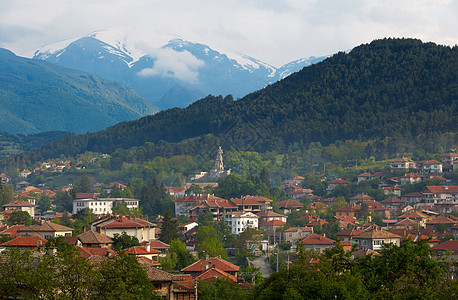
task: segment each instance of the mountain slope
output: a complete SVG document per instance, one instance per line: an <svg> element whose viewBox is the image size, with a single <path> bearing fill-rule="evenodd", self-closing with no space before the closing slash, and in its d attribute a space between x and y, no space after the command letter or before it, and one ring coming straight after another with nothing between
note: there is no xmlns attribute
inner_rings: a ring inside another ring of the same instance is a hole
<svg viewBox="0 0 458 300"><path fill-rule="evenodd" d="M123 122L100 132L77 136L68 136L35 153L35 157L54 157L61 154L72 155L86 151L112 152L116 149L126 149L133 146L142 146L147 142L158 143L151 151L157 155L165 155L202 152L207 148L210 139L227 149L267 151L272 150L283 151L292 143L320 142L326 144L345 139L383 139L388 136L404 140L445 132L456 132L458 95L458 47L446 47L411 39L384 39L357 47L349 53L339 53L320 63L311 66L261 90L236 101L230 98L208 96L184 109L171 109L152 116L144 117L137 121ZM163 141L182 143L165 145Z"/></svg>
<svg viewBox="0 0 458 300"><path fill-rule="evenodd" d="M138 45L142 42L129 40L129 36L124 32L114 29L94 32L84 37L44 47L35 51L33 58L48 61L66 67L91 73L101 77L121 82L130 86L140 95L155 105L163 109L170 108L175 106L184 107L205 95L212 94L231 94L235 97L241 97L253 91L263 88L268 84L273 83L311 64L325 59L326 57L302 59L290 63L278 69L270 65L248 56L227 51L217 51L204 44L190 42L179 38L171 39L168 43L156 49L141 50Z"/></svg>
<svg viewBox="0 0 458 300"><path fill-rule="evenodd" d="M99 130L122 121L136 119L147 114L157 111L154 107L136 94L133 90L114 81L103 80L96 76L53 65L46 62L18 57L8 50L0 49L0 93L2 101L0 103L0 131L28 134L56 130L80 133Z"/></svg>

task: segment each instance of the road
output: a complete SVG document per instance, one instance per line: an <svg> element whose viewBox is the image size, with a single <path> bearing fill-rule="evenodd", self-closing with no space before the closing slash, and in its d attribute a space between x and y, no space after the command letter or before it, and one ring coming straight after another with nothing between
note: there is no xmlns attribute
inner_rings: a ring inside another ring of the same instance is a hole
<svg viewBox="0 0 458 300"><path fill-rule="evenodd" d="M267 278L268 277L272 274L272 271L268 265L265 261L265 260L267 256L262 256L255 258L252 262L255 267L260 268L261 274L262 272L263 277Z"/></svg>

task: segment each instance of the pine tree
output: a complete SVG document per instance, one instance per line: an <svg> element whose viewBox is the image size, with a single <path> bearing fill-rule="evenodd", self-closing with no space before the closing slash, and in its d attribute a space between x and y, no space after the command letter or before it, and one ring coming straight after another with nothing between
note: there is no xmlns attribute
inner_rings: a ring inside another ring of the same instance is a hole
<svg viewBox="0 0 458 300"><path fill-rule="evenodd" d="M177 231L178 223L177 221L172 219L172 212L169 205L164 215L161 227L161 241L166 242L164 243L170 244L172 240L180 238L179 237L179 235Z"/></svg>

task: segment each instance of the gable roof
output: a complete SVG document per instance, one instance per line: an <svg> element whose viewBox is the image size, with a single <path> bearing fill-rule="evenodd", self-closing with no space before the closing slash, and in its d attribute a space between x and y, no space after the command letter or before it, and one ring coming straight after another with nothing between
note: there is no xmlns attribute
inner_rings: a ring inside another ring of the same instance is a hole
<svg viewBox="0 0 458 300"><path fill-rule="evenodd" d="M380 201L380 203L385 204L402 204L406 202L405 200L402 200L395 197L388 197L387 199Z"/></svg>
<svg viewBox="0 0 458 300"><path fill-rule="evenodd" d="M224 271L225 272L235 272L239 271L239 267L220 258L209 258L207 259L201 259L186 267L181 270L181 272L199 272L207 269L207 265L213 266L213 265L220 270Z"/></svg>
<svg viewBox="0 0 458 300"><path fill-rule="evenodd" d="M215 267L213 267L209 269L198 275L197 278L204 281L212 280L215 278L224 278L222 277L228 278L231 280L235 282L237 282L237 278L234 276L219 269Z"/></svg>
<svg viewBox="0 0 458 300"><path fill-rule="evenodd" d="M353 227L351 227L335 234L337 236L354 236L358 235L364 231L357 229Z"/></svg>
<svg viewBox="0 0 458 300"><path fill-rule="evenodd" d="M429 192L437 194L441 194L441 193L445 194L458 193L458 186L426 186L424 190L421 192L426 193L429 191Z"/></svg>
<svg viewBox="0 0 458 300"><path fill-rule="evenodd" d="M3 207L7 208L10 207L35 207L35 204L33 204L27 201L21 201L15 200L3 205Z"/></svg>
<svg viewBox="0 0 458 300"><path fill-rule="evenodd" d="M0 246L15 247L35 248L39 248L38 247L46 244L47 240L43 238L36 236L19 236L14 239L1 244L0 245Z"/></svg>
<svg viewBox="0 0 458 300"><path fill-rule="evenodd" d="M458 240L450 240L440 244L436 245L431 248L432 250L447 251L447 250L452 252L454 254L458 254Z"/></svg>
<svg viewBox="0 0 458 300"><path fill-rule="evenodd" d="M151 240L150 242L149 240L150 247L154 249L166 249L170 247L171 246L159 240Z"/></svg>
<svg viewBox="0 0 458 300"><path fill-rule="evenodd" d="M137 255L145 255L156 254L160 254L161 252L155 249L150 248L150 249L148 252L145 246L134 246L127 249L126 250L128 254Z"/></svg>
<svg viewBox="0 0 458 300"><path fill-rule="evenodd" d="M28 232L32 231L37 232L56 232L69 231L73 231L74 229L68 227L53 223L50 221L45 221L41 224L37 225L33 225L19 229L18 232Z"/></svg>
<svg viewBox="0 0 458 300"><path fill-rule="evenodd" d="M287 200L283 200L285 201L278 202L278 208L302 208L304 206L303 204L299 202L294 200L289 199Z"/></svg>
<svg viewBox="0 0 458 300"><path fill-rule="evenodd" d="M104 234L102 234L92 230L91 230L84 232L77 236L78 239L84 244L109 244L113 243L113 240L108 236Z"/></svg>
<svg viewBox="0 0 458 300"><path fill-rule="evenodd" d="M367 230L363 232L356 236L354 237L357 238L371 239L376 238L401 238L400 236L388 231L381 229L370 229L372 230Z"/></svg>
<svg viewBox="0 0 458 300"><path fill-rule="evenodd" d="M297 242L304 245L330 245L335 243L335 241L333 240L317 234L312 233L312 234L307 237L303 238L301 241Z"/></svg>

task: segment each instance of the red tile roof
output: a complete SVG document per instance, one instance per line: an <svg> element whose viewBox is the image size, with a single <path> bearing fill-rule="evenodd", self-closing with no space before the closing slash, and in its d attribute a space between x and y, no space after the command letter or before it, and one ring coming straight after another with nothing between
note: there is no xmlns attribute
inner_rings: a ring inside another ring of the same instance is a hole
<svg viewBox="0 0 458 300"><path fill-rule="evenodd" d="M145 246L133 246L135 247L128 248L127 251L128 254L137 255L147 255L156 254L160 254L161 252L155 249L150 248L150 249L148 252Z"/></svg>
<svg viewBox="0 0 458 300"><path fill-rule="evenodd" d="M54 223L50 221L45 221L41 224L37 225L32 225L18 230L18 232L32 232L30 231L37 232L58 232L69 231L73 231L74 229Z"/></svg>
<svg viewBox="0 0 458 300"><path fill-rule="evenodd" d="M237 282L237 278L236 277L225 272L217 268L213 268L208 269L196 277L200 279L200 280L207 281L212 280L215 278L228 278L233 281L236 282Z"/></svg>
<svg viewBox="0 0 458 300"><path fill-rule="evenodd" d="M297 201L289 199L290 200L286 200L279 202L278 203L278 208L283 208L292 209L301 208L304 206L303 203L301 203Z"/></svg>
<svg viewBox="0 0 458 300"><path fill-rule="evenodd" d="M335 241L331 239L327 238L317 234L312 234L298 242L299 243L305 245L330 245L335 243Z"/></svg>
<svg viewBox="0 0 458 300"><path fill-rule="evenodd" d="M403 204L407 201L399 199L395 197L388 197L387 199L380 201L382 204Z"/></svg>
<svg viewBox="0 0 458 300"><path fill-rule="evenodd" d="M199 272L207 269L206 265L210 266L214 266L219 269L225 272L235 272L239 271L239 267L220 258L211 258L207 259L201 259L190 265L182 269L181 272Z"/></svg>
<svg viewBox="0 0 458 300"><path fill-rule="evenodd" d="M432 250L441 251L451 251L454 255L458 254L458 240L450 240L440 244L436 245L431 248Z"/></svg>
<svg viewBox="0 0 458 300"><path fill-rule="evenodd" d="M11 207L35 207L35 205L27 201L19 201L15 200L17 201L12 201L7 204L5 204L2 206L6 208Z"/></svg>
<svg viewBox="0 0 458 300"><path fill-rule="evenodd" d="M335 234L337 236L355 236L363 232L362 230L357 229L353 227L351 228L349 228Z"/></svg>
<svg viewBox="0 0 458 300"><path fill-rule="evenodd" d="M331 181L327 184L348 184L351 182L342 179L339 179Z"/></svg>
<svg viewBox="0 0 458 300"><path fill-rule="evenodd" d="M17 247L32 248L36 248L43 245L44 246L47 242L47 240L43 238L36 236L19 236L19 237L1 244L0 245L1 246Z"/></svg>

